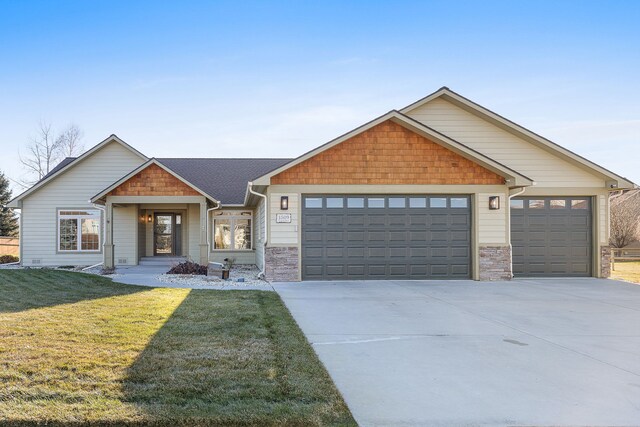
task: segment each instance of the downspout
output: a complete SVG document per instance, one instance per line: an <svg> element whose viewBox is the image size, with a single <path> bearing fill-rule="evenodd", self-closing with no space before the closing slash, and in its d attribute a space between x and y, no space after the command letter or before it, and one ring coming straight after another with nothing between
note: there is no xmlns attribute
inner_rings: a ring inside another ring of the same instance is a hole
<svg viewBox="0 0 640 427"><path fill-rule="evenodd" d="M268 205L267 196L263 194L257 192L253 190L253 182L248 182L248 189L250 193L262 198L265 202L264 213L264 231L265 235L263 245L263 264L260 272L259 277L263 278L265 277L266 261L266 250L268 239Z"/></svg>
<svg viewBox="0 0 640 427"><path fill-rule="evenodd" d="M92 206L102 212L102 218L104 218L105 223L103 227L102 228L102 239L101 244L104 245L106 234L106 214L105 207L103 206L98 205L94 203L91 203ZM94 265L89 266L82 269L82 271L84 271L89 270L104 264L104 251L103 253L103 261Z"/></svg>
<svg viewBox="0 0 640 427"><path fill-rule="evenodd" d="M217 203L217 206L207 209L206 214L206 226L205 224L207 239L207 258L209 261L209 257L211 252L211 246L209 230L209 216L212 211L220 209L221 205L221 202L217 201L214 202Z"/></svg>
<svg viewBox="0 0 640 427"><path fill-rule="evenodd" d="M514 277L513 272L513 249L511 239L511 212L510 214L511 206L510 202L512 198L520 195L524 193L527 188L522 186L520 190L513 194L509 194L507 202L509 207L509 213L507 217L507 236L509 240L509 251L510 263L512 270L511 275L512 279Z"/></svg>

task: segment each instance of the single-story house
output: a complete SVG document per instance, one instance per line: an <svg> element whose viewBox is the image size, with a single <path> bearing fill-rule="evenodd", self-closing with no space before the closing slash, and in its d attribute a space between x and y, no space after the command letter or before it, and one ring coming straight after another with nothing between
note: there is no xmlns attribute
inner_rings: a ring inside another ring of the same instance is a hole
<svg viewBox="0 0 640 427"><path fill-rule="evenodd" d="M113 134L77 158L67 158L39 182L10 202L10 206L21 210L20 258L23 266L88 265L103 263L106 267L135 265L148 257L187 257L203 264L232 257L239 263L256 264L271 281L370 279L452 279L507 280L514 276L609 276L609 191L637 187L633 183L444 87L404 108L393 110L294 159L252 158L149 158Z"/></svg>

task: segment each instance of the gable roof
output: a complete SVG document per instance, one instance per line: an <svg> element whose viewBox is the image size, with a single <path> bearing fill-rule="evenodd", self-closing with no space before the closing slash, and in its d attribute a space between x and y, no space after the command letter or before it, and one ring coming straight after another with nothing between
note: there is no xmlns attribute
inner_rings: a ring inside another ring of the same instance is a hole
<svg viewBox="0 0 640 427"><path fill-rule="evenodd" d="M144 160L149 160L146 156L125 142L114 134L112 134L107 138L77 157L68 157L64 159L46 175L31 187L11 200L7 205L10 207L17 207L20 200L34 192L55 178L79 163L112 142L118 143L140 157Z"/></svg>
<svg viewBox="0 0 640 427"><path fill-rule="evenodd" d="M442 87L429 95L401 109L401 113L405 114L437 98L441 98L466 111L471 113L512 134L569 162L598 175L608 180L607 187L612 188L637 188L636 184L624 177L620 176L605 168L563 147L520 125L478 104L446 87Z"/></svg>
<svg viewBox="0 0 640 427"><path fill-rule="evenodd" d="M367 130L385 121L390 120L460 155L465 158L479 164L505 178L509 187L533 185L533 180L473 149L395 110L393 110L323 145L312 150L256 179L252 184L259 185L269 185L271 177L306 160Z"/></svg>
<svg viewBox="0 0 640 427"><path fill-rule="evenodd" d="M247 184L254 179L293 160L291 159L265 158L220 158L216 159L206 158L159 158L157 160L187 180L197 185L208 193L214 196L225 205L243 205Z"/></svg>
<svg viewBox="0 0 640 427"><path fill-rule="evenodd" d="M96 202L123 183L151 165L155 164L163 169L211 200L220 202L224 205L242 205L244 201L245 190L247 183L258 176L291 160L289 159L219 159L197 158L152 158L91 198L91 202Z"/></svg>

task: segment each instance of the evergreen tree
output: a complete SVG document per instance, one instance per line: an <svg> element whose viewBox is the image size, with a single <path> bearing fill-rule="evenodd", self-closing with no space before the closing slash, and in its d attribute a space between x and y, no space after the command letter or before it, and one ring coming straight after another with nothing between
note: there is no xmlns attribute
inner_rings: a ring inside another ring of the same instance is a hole
<svg viewBox="0 0 640 427"><path fill-rule="evenodd" d="M11 200L12 196L9 186L9 180L5 177L4 173L0 172L0 236L16 237L18 236L19 226L18 220L13 209L6 207L7 203Z"/></svg>

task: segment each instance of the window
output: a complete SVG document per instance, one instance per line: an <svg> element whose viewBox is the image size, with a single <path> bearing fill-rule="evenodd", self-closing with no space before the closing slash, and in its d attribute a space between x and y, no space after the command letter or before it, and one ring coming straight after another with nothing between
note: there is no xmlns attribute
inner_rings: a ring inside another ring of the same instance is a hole
<svg viewBox="0 0 640 427"><path fill-rule="evenodd" d="M368 201L368 207L371 208L384 208L385 206L385 199L383 198L369 198Z"/></svg>
<svg viewBox="0 0 640 427"><path fill-rule="evenodd" d="M405 208L406 206L406 202L405 198L396 198L392 197L388 199L389 207L390 208Z"/></svg>
<svg viewBox="0 0 640 427"><path fill-rule="evenodd" d="M213 249L218 250L252 250L252 242L251 238L252 232L252 213L248 211L220 211L214 213L213 226Z"/></svg>
<svg viewBox="0 0 640 427"><path fill-rule="evenodd" d="M524 200L517 200L513 199L510 201L510 205L511 209L523 209L524 207Z"/></svg>
<svg viewBox="0 0 640 427"><path fill-rule="evenodd" d="M447 206L447 199L445 198L430 198L430 207L433 208L446 208Z"/></svg>
<svg viewBox="0 0 640 427"><path fill-rule="evenodd" d="M77 251L96 252L100 251L101 219L101 214L99 210L58 210L58 251Z"/></svg>
<svg viewBox="0 0 640 427"><path fill-rule="evenodd" d="M326 207L329 208L343 208L344 206L344 199L342 198L332 197L328 197L326 200Z"/></svg>
<svg viewBox="0 0 640 427"><path fill-rule="evenodd" d="M528 205L529 209L544 209L545 207L545 200L529 200L529 201Z"/></svg>
<svg viewBox="0 0 640 427"><path fill-rule="evenodd" d="M451 208L467 208L468 203L468 199L466 198L451 198L450 201Z"/></svg>
<svg viewBox="0 0 640 427"><path fill-rule="evenodd" d="M561 199L559 200L555 199L551 199L553 200L550 200L550 208L553 209L564 209L566 206L566 201Z"/></svg>
<svg viewBox="0 0 640 427"><path fill-rule="evenodd" d="M306 198L305 201L305 208L322 208L322 198Z"/></svg>
<svg viewBox="0 0 640 427"><path fill-rule="evenodd" d="M364 198L348 198L347 201L347 207L350 208L364 208Z"/></svg>
<svg viewBox="0 0 640 427"><path fill-rule="evenodd" d="M409 200L409 204L410 208L426 208L426 198L410 198Z"/></svg>
<svg viewBox="0 0 640 427"><path fill-rule="evenodd" d="M573 199L575 200L571 200L571 209L588 209L588 200L582 199Z"/></svg>

